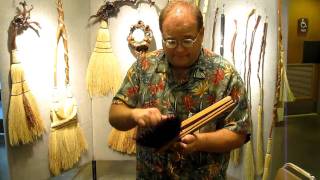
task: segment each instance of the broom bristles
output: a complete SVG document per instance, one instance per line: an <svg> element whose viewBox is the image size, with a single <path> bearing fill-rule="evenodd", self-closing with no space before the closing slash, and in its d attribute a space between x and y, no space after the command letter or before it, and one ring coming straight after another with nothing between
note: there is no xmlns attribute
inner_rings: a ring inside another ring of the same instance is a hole
<svg viewBox="0 0 320 180"><path fill-rule="evenodd" d="M90 96L105 96L110 92L114 95L118 89L121 83L120 65L114 54L113 55L110 39L110 34L105 21L102 21L98 32L96 44L94 50L91 55L87 69L86 78L87 88Z"/></svg>
<svg viewBox="0 0 320 180"><path fill-rule="evenodd" d="M38 108L25 80L23 68L18 57L18 50L12 50L12 62L10 71L11 77L12 85L8 117L8 125L9 137L10 145L14 146L20 143L25 144L32 142L42 135L45 131L44 126L39 114ZM32 124L28 123L28 118L32 118Z"/></svg>
<svg viewBox="0 0 320 180"><path fill-rule="evenodd" d="M14 95L10 97L10 102L8 116L8 125L9 137L10 145L13 146L17 145L20 143L25 144L30 143L34 140L33 139L31 132L28 127L27 121L26 120L26 116L23 104L23 100L22 95ZM17 85L14 86L17 87Z"/></svg>
<svg viewBox="0 0 320 180"><path fill-rule="evenodd" d="M23 94L24 96L24 106L27 114L32 114L32 119L33 117L32 123L33 121L33 126L30 126L30 129L35 137L39 137L43 135L43 134L46 130L42 119L40 115L40 111L39 111L37 103L33 95L28 88L26 82L24 85L24 89L25 93Z"/></svg>
<svg viewBox="0 0 320 180"><path fill-rule="evenodd" d="M262 180L268 180L269 174L269 169L271 161L272 156L271 155L272 139L273 138L269 138L268 141L267 147L267 151L265 157L264 169L263 173Z"/></svg>
<svg viewBox="0 0 320 180"><path fill-rule="evenodd" d="M128 131L119 131L114 128L113 127L109 135L108 142L108 146L112 149L119 152L128 154L129 155L135 154L136 152L136 143L134 139L135 139L136 135L136 128L132 129Z"/></svg>
<svg viewBox="0 0 320 180"><path fill-rule="evenodd" d="M247 142L245 146L245 162L244 167L245 165L244 179L249 180L254 180L255 178L255 174L254 159L253 155L252 144L251 140Z"/></svg>
<svg viewBox="0 0 320 180"><path fill-rule="evenodd" d="M256 155L257 159L256 163L257 171L257 175L262 175L263 173L263 154L264 156L263 149L263 130L262 126L263 120L262 121L263 115L263 110L261 106L262 105L259 105L258 110L258 114L257 131L257 140L256 149L257 153Z"/></svg>
<svg viewBox="0 0 320 180"><path fill-rule="evenodd" d="M238 166L240 163L240 148L237 148L231 151L231 157L230 155L231 162L235 165L233 166Z"/></svg>
<svg viewBox="0 0 320 180"><path fill-rule="evenodd" d="M53 175L59 175L63 171L67 170L71 168L79 161L81 154L87 150L87 144L84 137L82 130L77 122L72 124L71 124L62 128L56 129L51 129L50 139L49 140L49 164L50 170Z"/></svg>

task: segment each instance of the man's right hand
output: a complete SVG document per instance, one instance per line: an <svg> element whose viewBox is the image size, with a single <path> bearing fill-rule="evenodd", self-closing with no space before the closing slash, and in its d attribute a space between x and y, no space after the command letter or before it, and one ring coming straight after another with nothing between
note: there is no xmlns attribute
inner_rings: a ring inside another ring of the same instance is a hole
<svg viewBox="0 0 320 180"><path fill-rule="evenodd" d="M160 123L160 122L165 120L172 119L172 116L170 115L162 115L160 111L156 108L145 108L147 109L135 108L137 109L133 109L132 112L131 116L138 126L143 127L148 127L155 126Z"/></svg>

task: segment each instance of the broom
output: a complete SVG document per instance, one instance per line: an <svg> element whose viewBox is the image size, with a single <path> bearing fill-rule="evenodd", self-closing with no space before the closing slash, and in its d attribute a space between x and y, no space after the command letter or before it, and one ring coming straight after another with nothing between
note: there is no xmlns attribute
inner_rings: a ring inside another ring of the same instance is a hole
<svg viewBox="0 0 320 180"><path fill-rule="evenodd" d="M101 19L100 27L98 31L97 39L94 50L90 58L89 63L87 69L86 77L87 89L91 97L96 96L106 96L110 91L114 95L118 89L121 83L121 77L119 64L114 54L113 55L110 39L110 34L108 29L107 22Z"/></svg>
<svg viewBox="0 0 320 180"><path fill-rule="evenodd" d="M266 41L268 25L267 21L267 19L265 23L264 23L262 40L261 41L261 47L259 56L258 69L257 77L259 81L260 93L260 98L258 110L258 118L257 137L257 142L256 146L257 154L257 162L256 160L257 168L257 174L262 176L263 172L263 165L264 167L263 160L263 132L263 120L264 110L263 112L264 96L263 86L264 78L264 59L265 55ZM261 79L260 76L260 69L261 71Z"/></svg>
<svg viewBox="0 0 320 180"><path fill-rule="evenodd" d="M248 54L248 69L246 83L248 94L249 100L248 105L249 103L249 108L248 115L251 120L252 99L251 96L251 57L254 42L255 34L261 19L261 17L259 14L252 32L251 41ZM245 177L247 177L247 179L255 179L255 171L254 156L252 148L252 140L250 140L247 144L245 148L245 152L246 156L245 160ZM248 21L251 15L253 15L254 11L252 11L249 16L247 23L248 25ZM246 51L245 49L245 53L246 55ZM245 64L246 66L246 61Z"/></svg>
<svg viewBox="0 0 320 180"><path fill-rule="evenodd" d="M55 53L54 72L54 87L57 91L57 72L56 70L57 62L58 44L61 37L63 40L64 49L65 71L65 89L63 89L62 93L58 95L58 91L55 92L55 97L53 101L53 105L50 111L51 125L51 131L49 139L49 169L54 176L59 175L63 171L72 168L74 164L78 162L81 154L87 150L87 144L83 133L78 123L77 118L77 105L75 100L72 94L70 89L69 76L69 71L67 39L67 35L65 26L64 22L64 15L61 0L57 0L57 8L59 17L58 20L57 45Z"/></svg>
<svg viewBox="0 0 320 180"><path fill-rule="evenodd" d="M120 71L119 64L117 60L112 51L110 39L110 34L108 28L107 22L108 18L103 12L106 5L102 5L99 9L96 15L89 16L91 18L97 18L101 22L100 27L98 31L97 39L94 50L90 58L89 64L87 68L86 80L87 86L88 91L90 96L101 96L106 95L110 92L114 95L121 83L121 76ZM108 138L108 142L107 143L110 148L116 151L129 154L134 154L136 149L134 140L136 133L136 129L124 132L112 128Z"/></svg>
<svg viewBox="0 0 320 180"><path fill-rule="evenodd" d="M235 59L235 48L237 36L237 20L234 20L235 28L235 29L231 43L231 47L230 50L231 48L232 59L233 65L236 66ZM230 159L232 163L236 166L240 164L240 148L237 148L233 150L230 153Z"/></svg>
<svg viewBox="0 0 320 180"><path fill-rule="evenodd" d="M285 98L282 93L287 93L287 101L292 101L296 100L291 90L286 77L286 72L284 66L284 51L282 39L282 29L281 14L282 4L280 0L278 0L278 48L278 57L279 59L277 63L277 72L275 90L275 96L273 108L273 117L272 122L269 133L269 137L267 147L267 152L265 156L264 172L263 173L262 180L268 180L270 171L270 166L272 159L271 151L272 145L272 133L274 126L275 128L275 123L283 118L284 109L283 107L285 99Z"/></svg>
<svg viewBox="0 0 320 180"><path fill-rule="evenodd" d="M8 115L8 125L10 146L14 146L20 143L25 144L30 143L41 137L45 130L44 125L42 120L35 100L33 95L30 90L25 79L24 70L18 55L19 55L18 51L16 47L16 38L18 31L21 32L26 29L30 27L38 33L38 31L33 27L29 24L33 23L39 26L38 22L29 22L28 19L30 19L30 12L33 8L33 7L27 10L27 4L23 2L18 3L23 6L23 10L18 9L19 14L15 16L11 23L12 37L11 41L12 45L11 49L12 61L10 70L12 87L11 88L11 92L9 108ZM20 23L25 21L25 24Z"/></svg>

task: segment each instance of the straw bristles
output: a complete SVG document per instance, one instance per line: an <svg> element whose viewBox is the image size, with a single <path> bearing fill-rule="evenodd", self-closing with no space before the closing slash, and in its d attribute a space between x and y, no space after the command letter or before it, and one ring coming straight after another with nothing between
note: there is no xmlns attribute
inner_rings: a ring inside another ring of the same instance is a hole
<svg viewBox="0 0 320 180"><path fill-rule="evenodd" d="M28 125L26 119L26 115L23 103L22 90L22 83L18 83L16 84L12 84L12 87L9 107L8 118L8 125L9 137L10 145L14 146L19 144L20 143L25 144L30 143L33 141L33 137L31 132L28 127ZM15 67L10 67L13 68Z"/></svg>
<svg viewBox="0 0 320 180"><path fill-rule="evenodd" d="M113 127L109 135L108 142L108 146L112 149L119 152L124 153L131 155L135 154L136 152L136 141L135 143L136 133L137 129L135 128L128 131L119 131L114 128Z"/></svg>
<svg viewBox="0 0 320 180"><path fill-rule="evenodd" d="M75 120L75 123L69 124L60 129L51 128L51 133L49 139L49 167L52 174L56 176L60 174L61 172L71 168L79 161L81 154L87 150L87 144L84 137L82 130Z"/></svg>
<svg viewBox="0 0 320 180"><path fill-rule="evenodd" d="M233 149L230 154L230 156L231 162L235 165L233 166L238 166L240 163L240 148L235 148L237 149Z"/></svg>
<svg viewBox="0 0 320 180"><path fill-rule="evenodd" d="M27 92L23 94L24 106L26 113L27 118L30 123L33 123L29 125L31 131L34 136L40 137L45 131L45 129L44 124L39 112L38 106L33 95L30 91Z"/></svg>
<svg viewBox="0 0 320 180"><path fill-rule="evenodd" d="M269 170L272 156L271 155L272 139L273 138L269 138L268 141L267 147L267 151L265 157L264 169L263 173L262 180L268 180L269 174L270 173Z"/></svg>
<svg viewBox="0 0 320 180"><path fill-rule="evenodd" d="M262 117L263 119L263 110L261 106L262 105L259 105L258 110L257 134L257 138L256 151L257 151L256 158L256 165L257 175L262 175L263 173L263 160L264 156L263 149L263 127L262 129L263 123Z"/></svg>
<svg viewBox="0 0 320 180"><path fill-rule="evenodd" d="M12 54L12 63L10 72L11 76L12 85L10 101L8 116L8 125L9 137L10 145L14 146L20 143L24 144L31 143L42 135L45 131L44 125L42 120L40 117L39 111L35 100L27 85L24 75L24 71L22 66L17 56L17 51L13 49Z"/></svg>
<svg viewBox="0 0 320 180"><path fill-rule="evenodd" d="M112 51L110 39L110 34L106 22L102 21L98 32L96 44L94 50L91 55L87 69L86 80L87 85L87 89L91 97L96 96L104 96L110 93L115 94L119 87L121 82L121 78L120 69L119 63Z"/></svg>
<svg viewBox="0 0 320 180"><path fill-rule="evenodd" d="M245 146L245 162L244 166L245 170L244 175L244 179L249 180L254 180L255 178L255 172L254 159L253 155L252 144L251 140L247 142Z"/></svg>

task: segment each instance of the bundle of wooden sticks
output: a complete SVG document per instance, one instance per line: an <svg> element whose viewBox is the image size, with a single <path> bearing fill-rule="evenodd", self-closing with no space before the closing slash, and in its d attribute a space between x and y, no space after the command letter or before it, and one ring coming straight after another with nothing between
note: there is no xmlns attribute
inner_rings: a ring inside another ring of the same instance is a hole
<svg viewBox="0 0 320 180"><path fill-rule="evenodd" d="M214 122L218 120L220 116L230 112L230 110L234 107L236 103L231 97L232 96L228 96L201 111L189 118L185 120L181 121L177 118L171 119L164 121L158 125L143 132L138 135L136 141L140 145L155 148L160 152L165 150L171 146L175 142L187 135L196 131L210 122Z"/></svg>

